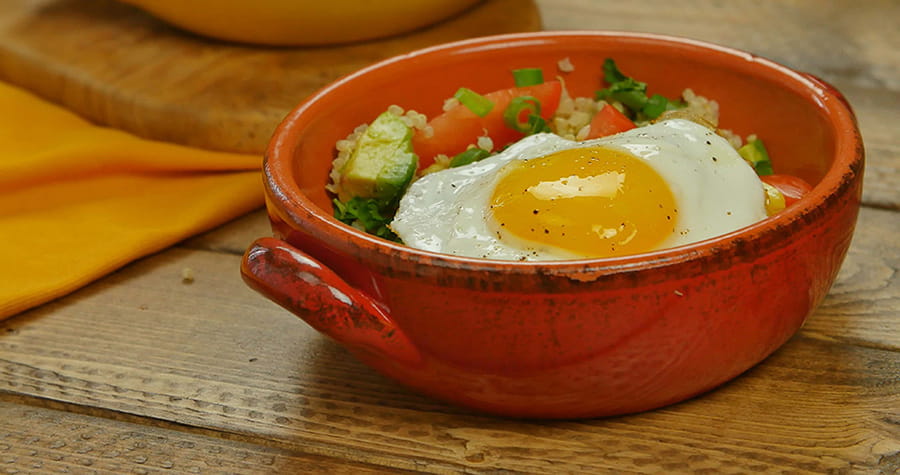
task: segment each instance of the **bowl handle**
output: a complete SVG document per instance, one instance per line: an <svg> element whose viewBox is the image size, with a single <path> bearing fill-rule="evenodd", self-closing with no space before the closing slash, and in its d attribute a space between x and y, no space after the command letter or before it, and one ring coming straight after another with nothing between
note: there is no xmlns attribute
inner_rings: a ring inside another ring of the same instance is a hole
<svg viewBox="0 0 900 475"><path fill-rule="evenodd" d="M390 319L387 313L368 297L351 286L331 270L300 250L282 240L267 237L258 239L248 248L242 260L241 273L247 285L298 316L312 327L347 347L364 349L381 355L388 359L409 364L421 361L420 353Z"/></svg>

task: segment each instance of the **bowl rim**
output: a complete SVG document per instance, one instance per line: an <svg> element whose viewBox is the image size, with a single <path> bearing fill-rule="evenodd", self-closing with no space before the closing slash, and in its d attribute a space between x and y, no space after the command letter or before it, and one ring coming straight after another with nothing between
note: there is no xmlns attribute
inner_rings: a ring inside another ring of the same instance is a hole
<svg viewBox="0 0 900 475"><path fill-rule="evenodd" d="M274 206L292 227L303 231L337 251L388 271L393 275L407 274L421 276L429 273L425 268L432 266L433 271L531 276L535 275L562 276L577 280L594 280L601 275L629 273L694 261L742 248L769 235L795 232L819 215L827 205L845 193L862 174L864 158L862 139L850 104L837 89L811 74L800 72L763 57L738 49L699 40L662 34L608 30L546 30L538 32L513 33L478 37L436 45L387 58L342 77L309 96L294 108L275 129L263 160L264 184L266 188L268 206ZM785 211L734 231L690 244L632 255L614 257L539 261L514 261L464 257L416 249L378 238L340 222L308 199L292 180L291 155L296 149L301 134L294 133L307 115L315 113L321 103L350 84L364 80L368 76L424 56L465 54L507 47L520 47L580 37L589 38L620 39L706 51L788 79L796 87L811 95L821 108L828 112L829 124L838 132L834 137L834 160L819 183L806 195ZM781 245L776 239L767 244L774 249ZM718 268L704 265L704 273ZM735 261L733 257L722 262L723 266Z"/></svg>

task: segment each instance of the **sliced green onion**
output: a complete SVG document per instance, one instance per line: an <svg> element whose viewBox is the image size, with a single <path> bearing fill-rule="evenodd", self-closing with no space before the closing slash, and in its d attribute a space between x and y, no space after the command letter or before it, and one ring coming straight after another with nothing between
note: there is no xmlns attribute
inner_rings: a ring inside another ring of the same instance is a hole
<svg viewBox="0 0 900 475"><path fill-rule="evenodd" d="M454 95L454 96L461 104L480 117L484 117L493 109L494 103L489 99L465 87L460 87Z"/></svg>
<svg viewBox="0 0 900 475"><path fill-rule="evenodd" d="M542 70L539 68L524 68L513 70L512 72L514 79L515 87L522 87L543 84L544 80Z"/></svg>
<svg viewBox="0 0 900 475"><path fill-rule="evenodd" d="M453 168L469 164L483 159L491 155L491 153L483 149L476 147L474 147L458 154L451 159L448 167Z"/></svg>
<svg viewBox="0 0 900 475"><path fill-rule="evenodd" d="M528 117L528 126L529 130L525 134L530 135L540 133L548 133L552 131L547 123L545 119L538 115L530 114Z"/></svg>
<svg viewBox="0 0 900 475"><path fill-rule="evenodd" d="M660 94L653 94L646 102L642 108L641 111L643 115L650 119L654 119L660 116L668 107L668 99Z"/></svg>
<svg viewBox="0 0 900 475"><path fill-rule="evenodd" d="M503 113L503 118L506 124L511 128L519 132L527 133L530 129L527 117L531 115L540 116L541 104L539 100L532 96L518 96L513 98L508 106ZM528 114L524 122L519 119L526 110Z"/></svg>
<svg viewBox="0 0 900 475"><path fill-rule="evenodd" d="M739 155L745 159L754 169L759 176L772 175L774 172L771 161L766 148L762 141L758 139L754 139L738 149Z"/></svg>

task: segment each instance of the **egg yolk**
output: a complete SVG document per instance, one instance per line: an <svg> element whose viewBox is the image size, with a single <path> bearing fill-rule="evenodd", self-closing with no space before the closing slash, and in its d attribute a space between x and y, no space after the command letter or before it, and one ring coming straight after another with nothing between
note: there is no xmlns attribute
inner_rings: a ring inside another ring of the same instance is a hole
<svg viewBox="0 0 900 475"><path fill-rule="evenodd" d="M492 195L491 211L500 236L508 236L561 249L587 257L607 257L631 254L653 250L674 231L677 212L673 195L665 180L646 162L628 153L601 147L590 147L564 150L545 156L524 161L515 161L506 166Z"/></svg>

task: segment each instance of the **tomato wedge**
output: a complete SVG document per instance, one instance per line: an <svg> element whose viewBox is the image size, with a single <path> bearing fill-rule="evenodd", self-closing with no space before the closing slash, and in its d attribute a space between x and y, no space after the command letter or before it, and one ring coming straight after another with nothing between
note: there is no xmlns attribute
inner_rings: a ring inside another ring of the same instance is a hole
<svg viewBox="0 0 900 475"><path fill-rule="evenodd" d="M778 189L784 195L786 207L799 200L803 196L812 190L812 186L802 179L791 175L774 174L759 177L762 181Z"/></svg>
<svg viewBox="0 0 900 475"><path fill-rule="evenodd" d="M592 139L611 135L629 130L636 127L634 123L620 111L607 103L594 116L590 124L589 132L586 139Z"/></svg>
<svg viewBox="0 0 900 475"><path fill-rule="evenodd" d="M466 150L469 145L475 143L478 137L486 134L494 141L495 150L521 138L525 135L511 128L504 122L503 114L512 99L519 96L531 96L540 101L541 107L540 116L547 120L554 114L559 104L563 85L558 81L549 81L538 85L510 88L493 92L483 95L493 102L494 106L486 116L480 117L463 105L459 105L432 119L429 123L435 133L430 137L426 137L418 130L413 137L413 150L419 157L421 167L426 167L432 163L435 155L444 154L451 157Z"/></svg>

